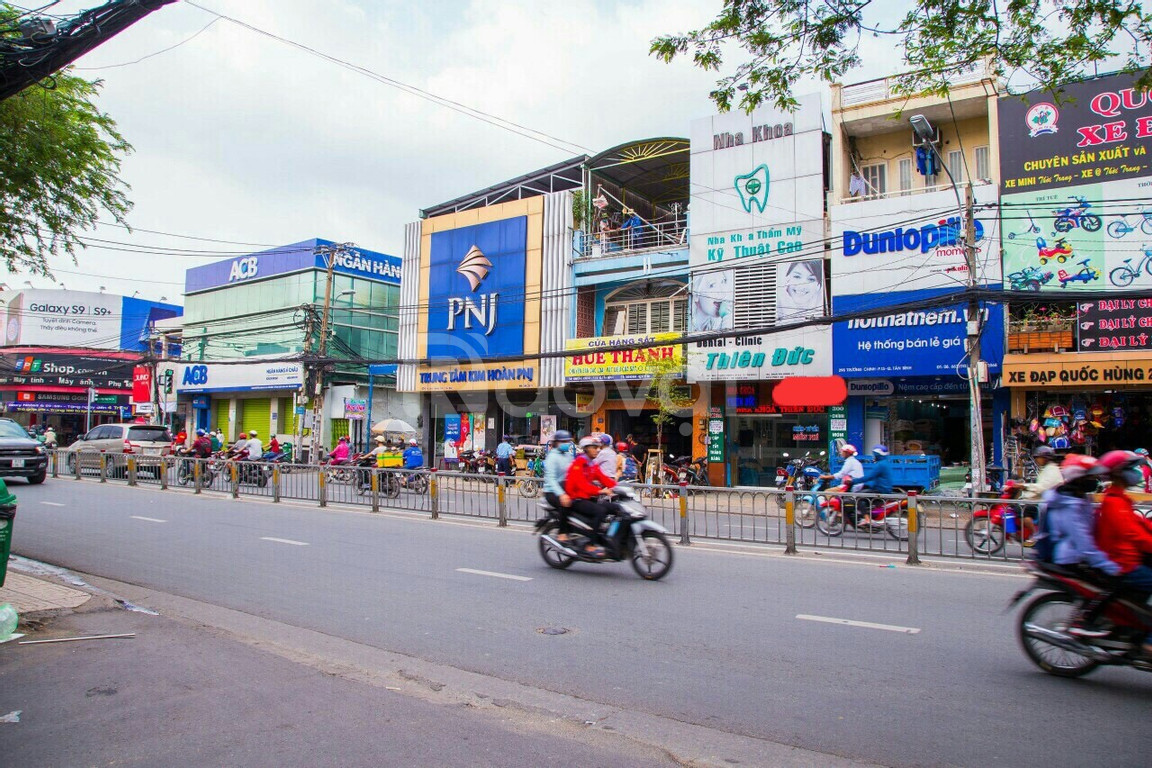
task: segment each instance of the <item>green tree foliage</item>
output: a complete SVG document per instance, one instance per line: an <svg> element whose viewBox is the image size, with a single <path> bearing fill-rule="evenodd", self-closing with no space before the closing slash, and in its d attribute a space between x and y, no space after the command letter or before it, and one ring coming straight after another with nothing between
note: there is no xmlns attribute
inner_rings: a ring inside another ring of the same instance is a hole
<svg viewBox="0 0 1152 768"><path fill-rule="evenodd" d="M688 54L699 68L720 71L730 47L737 45L744 50L731 74L721 78L710 96L723 112L731 108L740 90L738 106L749 112L764 101L786 108L794 106L793 88L799 80L814 77L832 83L860 64L861 39L871 35L886 43L893 54L891 71L908 70L898 81L898 91L906 95L928 92L946 94L950 76L988 61L994 73L1004 78L1019 74L1047 89L1083 75L1094 63L1119 61L1127 71L1147 66L1152 40L1152 16L1139 0L911 0L894 13L890 3L873 0L724 0L723 10L712 23L696 31L659 37L652 42L650 53L666 61ZM1144 74L1140 85L1152 86L1152 76Z"/></svg>
<svg viewBox="0 0 1152 768"><path fill-rule="evenodd" d="M10 272L22 271L50 276L47 257L68 254L75 260L76 249L83 246L82 231L92 227L102 209L121 224L132 205L125 194L128 188L118 177L122 157L131 151L112 118L99 110L94 101L101 85L70 74L66 70L0 103L0 254ZM11 18L11 9L0 4L0 27L6 26L4 16Z"/></svg>

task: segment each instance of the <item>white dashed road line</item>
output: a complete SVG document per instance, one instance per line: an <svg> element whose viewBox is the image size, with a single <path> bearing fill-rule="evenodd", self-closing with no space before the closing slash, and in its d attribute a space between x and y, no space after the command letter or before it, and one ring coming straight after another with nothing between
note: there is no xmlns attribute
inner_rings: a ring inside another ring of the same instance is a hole
<svg viewBox="0 0 1152 768"><path fill-rule="evenodd" d="M66 505L62 503L47 501L41 501L40 504L48 506L59 507L65 507Z"/></svg>
<svg viewBox="0 0 1152 768"><path fill-rule="evenodd" d="M132 515L131 518L143 521L151 522L156 523L166 523L166 520L149 517L140 516Z"/></svg>
<svg viewBox="0 0 1152 768"><path fill-rule="evenodd" d="M921 630L917 628L883 624L820 616L800 614L796 616L797 619L818 622L835 624L839 625L888 631L909 634L918 634Z"/></svg>
<svg viewBox="0 0 1152 768"><path fill-rule="evenodd" d="M457 568L456 571L458 572L504 579L526 582L532 580L532 578L509 574L466 568Z"/></svg>
<svg viewBox="0 0 1152 768"><path fill-rule="evenodd" d="M297 546L310 546L307 542L298 541L280 538L270 537L261 537L261 540L285 544Z"/></svg>

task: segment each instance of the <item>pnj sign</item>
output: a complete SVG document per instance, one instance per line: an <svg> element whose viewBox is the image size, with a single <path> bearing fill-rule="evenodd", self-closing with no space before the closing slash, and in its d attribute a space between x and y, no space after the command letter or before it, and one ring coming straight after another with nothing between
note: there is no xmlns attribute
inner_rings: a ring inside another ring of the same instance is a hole
<svg viewBox="0 0 1152 768"><path fill-rule="evenodd" d="M231 264L228 281L232 282L249 279L255 277L258 273L258 258L254 256L234 260Z"/></svg>

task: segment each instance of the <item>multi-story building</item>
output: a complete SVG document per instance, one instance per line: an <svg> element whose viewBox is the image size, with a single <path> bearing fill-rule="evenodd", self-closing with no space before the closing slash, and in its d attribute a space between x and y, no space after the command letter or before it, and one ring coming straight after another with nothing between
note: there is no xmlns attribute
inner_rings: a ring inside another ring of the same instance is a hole
<svg viewBox="0 0 1152 768"><path fill-rule="evenodd" d="M939 456L945 465L965 463L970 456L967 303L947 303L947 296L972 284L996 289L1001 285L1000 230L996 207L998 196L997 100L1003 91L982 67L956 75L948 98L926 95L908 98L895 92L893 78L832 87L832 183L829 197L832 314L858 316L833 326L833 373L846 378L849 396L843 408L833 409L838 428L832 433L860 447L884 442L894 454ZM982 358L984 443L999 454L1008 408L1007 391L997 387L1002 365L1005 309L1001 303L982 306ZM976 274L969 275L961 219L969 189L975 201ZM928 140L918 138L910 121L915 116L933 132Z"/></svg>

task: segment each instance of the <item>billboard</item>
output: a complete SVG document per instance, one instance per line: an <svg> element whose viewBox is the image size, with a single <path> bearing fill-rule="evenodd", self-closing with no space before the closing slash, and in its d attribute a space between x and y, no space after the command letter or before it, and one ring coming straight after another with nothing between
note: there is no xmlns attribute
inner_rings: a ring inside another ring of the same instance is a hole
<svg viewBox="0 0 1152 768"><path fill-rule="evenodd" d="M182 315L180 306L109 294L56 289L27 289L0 292L0 318L3 322L2 346L43 346L142 351L146 349L149 327L154 321Z"/></svg>
<svg viewBox="0 0 1152 768"><path fill-rule="evenodd" d="M162 363L159 367L158 376L162 380L168 370L172 371L173 385L176 393L199 393L288 389L297 389L303 385L303 368L300 362L252 362L235 364L190 363Z"/></svg>
<svg viewBox="0 0 1152 768"><path fill-rule="evenodd" d="M138 361L134 358L124 359L91 355L33 351L7 352L0 354L0 386L31 388L39 386L82 387L93 387L98 389L121 390L128 394L132 390L134 368Z"/></svg>
<svg viewBox="0 0 1152 768"><path fill-rule="evenodd" d="M1005 96L998 100L1001 181L1004 194L1055 189L1084 183L1142 177L1150 174L1148 152L1152 144L1152 102L1147 93L1133 88L1138 74L1118 74L1067 84L1057 92L1033 91L1020 96Z"/></svg>
<svg viewBox="0 0 1152 768"><path fill-rule="evenodd" d="M828 326L814 326L772 333L753 333L692 343L688 345L688 382L780 379L792 376L826 376L832 374L832 352L831 331Z"/></svg>
<svg viewBox="0 0 1152 768"><path fill-rule="evenodd" d="M515 217L435 232L431 236L427 333L427 354L430 359L476 361L487 357L518 355L524 352L527 246L527 216Z"/></svg>
<svg viewBox="0 0 1152 768"><path fill-rule="evenodd" d="M568 382L583 381L594 381L649 380L656 374L678 370L682 372L684 364L683 345L674 343L682 335L678 333L662 333L658 334L571 339L566 344L566 350L581 352L565 359L565 377ZM653 346L637 349L616 349L621 346L633 344L652 344Z"/></svg>
<svg viewBox="0 0 1152 768"><path fill-rule="evenodd" d="M319 247L336 245L332 240L312 239L260 252L220 261L187 270L185 277L185 293L189 293L251 282L279 275L311 269L327 269L326 257L317 251ZM360 248L351 248L348 252L336 255L335 273L399 284L401 275L401 260L397 257Z"/></svg>
<svg viewBox="0 0 1152 768"><path fill-rule="evenodd" d="M823 237L824 195L824 124L819 94L799 96L797 111L789 113L763 106L749 115L739 110L693 121L691 128L690 172L691 214L690 264L693 268L712 263L759 257L778 257L818 247Z"/></svg>

